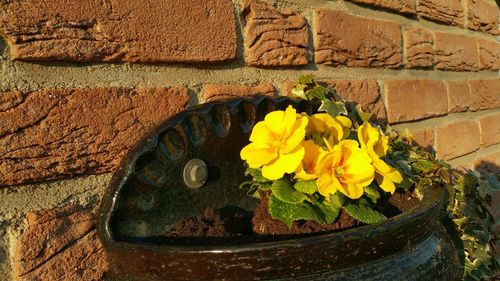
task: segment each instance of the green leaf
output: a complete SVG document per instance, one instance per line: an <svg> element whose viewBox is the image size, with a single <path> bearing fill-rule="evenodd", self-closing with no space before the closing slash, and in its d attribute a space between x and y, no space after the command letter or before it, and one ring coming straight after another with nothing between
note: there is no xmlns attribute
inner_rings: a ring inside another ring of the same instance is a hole
<svg viewBox="0 0 500 281"><path fill-rule="evenodd" d="M320 222L322 221L317 212L311 206L306 203L300 204L291 204L280 200L273 195L269 196L269 204L268 206L270 215L275 219L279 220L286 224L290 228L291 228L293 221L302 220L314 220Z"/></svg>
<svg viewBox="0 0 500 281"><path fill-rule="evenodd" d="M316 206L320 209L324 216L324 222L327 224L332 224L338 216L340 211L340 207L336 206L330 202L325 201L322 203L317 203Z"/></svg>
<svg viewBox="0 0 500 281"><path fill-rule="evenodd" d="M380 198L380 194L376 186L372 185L370 185L366 187L365 186L364 191L367 196L372 202L376 204L377 200Z"/></svg>
<svg viewBox="0 0 500 281"><path fill-rule="evenodd" d="M355 108L356 108L356 112L361 120L362 122L366 122L370 120L372 118L373 114L368 112L363 111L360 104L357 104Z"/></svg>
<svg viewBox="0 0 500 281"><path fill-rule="evenodd" d="M326 112L333 117L337 117L341 114L347 115L347 110L344 103L339 101L340 102L334 102L328 99L324 99L326 100L323 100L319 108L318 107L318 111Z"/></svg>
<svg viewBox="0 0 500 281"><path fill-rule="evenodd" d="M347 200L345 196L339 192L337 192L329 197L330 201L333 205L338 207L339 208L344 206Z"/></svg>
<svg viewBox="0 0 500 281"><path fill-rule="evenodd" d="M304 99L304 100L308 100L308 99L304 90L305 90L306 87L307 89L307 85L296 85L292 90L291 92L292 96L298 97Z"/></svg>
<svg viewBox="0 0 500 281"><path fill-rule="evenodd" d="M418 172L428 173L434 169L436 165L433 162L421 159L411 164L412 167Z"/></svg>
<svg viewBox="0 0 500 281"><path fill-rule="evenodd" d="M326 88L322 87L323 86L316 85L315 87L306 91L306 93L307 97L311 100L315 98L317 98L320 100L325 100L327 91Z"/></svg>
<svg viewBox="0 0 500 281"><path fill-rule="evenodd" d="M248 168L246 173L252 177L254 182L255 182L261 183L270 182L270 180L263 177L261 169Z"/></svg>
<svg viewBox="0 0 500 281"><path fill-rule="evenodd" d="M278 199L284 202L292 204L299 204L307 200L307 196L302 193L295 190L290 183L284 180L276 180L278 181L274 181L271 187L272 194Z"/></svg>
<svg viewBox="0 0 500 281"><path fill-rule="evenodd" d="M364 223L371 224L383 221L387 219L384 215L374 210L368 206L364 205L362 205L348 204L348 205L344 207L344 209L350 216L359 221Z"/></svg>
<svg viewBox="0 0 500 281"><path fill-rule="evenodd" d="M307 181L297 181L294 186L295 189L300 192L311 195L315 193L317 188L316 184L316 180L311 180Z"/></svg>
<svg viewBox="0 0 500 281"><path fill-rule="evenodd" d="M298 79L298 84L311 84L313 83L313 79L312 75L301 75Z"/></svg>

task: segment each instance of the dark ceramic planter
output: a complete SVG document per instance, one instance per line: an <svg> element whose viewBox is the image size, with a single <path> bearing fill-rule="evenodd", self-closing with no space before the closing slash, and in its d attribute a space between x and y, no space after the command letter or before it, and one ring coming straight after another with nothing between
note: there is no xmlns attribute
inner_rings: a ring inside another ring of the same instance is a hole
<svg viewBox="0 0 500 281"><path fill-rule="evenodd" d="M290 103L300 112L314 113L314 108L310 103L284 98L275 99L260 97L253 99L211 103L190 109L169 120L153 132L131 152L115 175L102 203L99 216L99 234L110 262L111 280L458 280L460 276L458 260L453 245L439 220L444 194L441 188L425 188L421 203L411 211L392 218L382 223L349 230L294 239L240 244L231 243L224 245L188 245L166 241L159 236L179 219L199 214L206 207L236 206L249 210L255 207L255 201L237 187L243 179L244 167L238 152L248 141L249 133L256 122L262 120L266 113L276 109L284 109ZM196 189L187 188L182 177L184 166L193 158L201 159L208 165L208 178L203 187Z"/></svg>

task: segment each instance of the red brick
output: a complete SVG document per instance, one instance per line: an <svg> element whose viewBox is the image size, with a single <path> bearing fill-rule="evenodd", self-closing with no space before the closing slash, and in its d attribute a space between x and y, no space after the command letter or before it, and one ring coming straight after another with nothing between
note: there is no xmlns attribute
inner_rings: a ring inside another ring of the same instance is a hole
<svg viewBox="0 0 500 281"><path fill-rule="evenodd" d="M468 23L467 27L473 30L485 32L496 35L500 34L498 29L500 9L499 9L498 5L493 2L482 0L467 0L468 14Z"/></svg>
<svg viewBox="0 0 500 281"><path fill-rule="evenodd" d="M470 86L471 90L473 107L482 110L498 108L500 107L500 79L490 79L486 80L478 80L470 81Z"/></svg>
<svg viewBox="0 0 500 281"><path fill-rule="evenodd" d="M264 83L256 86L231 85L213 84L209 84L205 85L203 90L201 94L201 98L202 102L208 102L217 100L221 100L240 97L248 97L256 95L264 95L271 96L275 95L275 89L273 85L269 83Z"/></svg>
<svg viewBox="0 0 500 281"><path fill-rule="evenodd" d="M434 42L432 33L430 31L420 28L414 27L404 28L404 41L405 57L406 61L405 66L406 68L410 68L431 67L433 64L433 44Z"/></svg>
<svg viewBox="0 0 500 281"><path fill-rule="evenodd" d="M465 15L464 8L460 0L419 0L418 3L417 10L419 15L427 19L435 21L452 25L460 26L464 26L465 21L464 16Z"/></svg>
<svg viewBox="0 0 500 281"><path fill-rule="evenodd" d="M19 238L13 258L15 280L104 280L109 266L102 246L97 236L95 213L89 209L83 209L77 206L69 206L61 208L28 213L29 228Z"/></svg>
<svg viewBox="0 0 500 281"><path fill-rule="evenodd" d="M396 123L417 120L429 117L437 116L446 114L448 110L446 87L443 82L435 80L389 80L385 82L385 91L387 114L389 123Z"/></svg>
<svg viewBox="0 0 500 281"><path fill-rule="evenodd" d="M457 71L477 71L479 68L479 64L477 42L475 38L471 37L446 33L436 32L435 35L435 58L436 68L440 70Z"/></svg>
<svg viewBox="0 0 500 281"><path fill-rule="evenodd" d="M392 22L366 18L348 14L344 12L338 11L319 9L316 15L314 36L315 58L315 63L337 66L341 65L357 67L376 67L399 68L401 61L401 33L399 24Z"/></svg>
<svg viewBox="0 0 500 281"><path fill-rule="evenodd" d="M413 141L415 145L416 144L429 150L431 150L434 144L434 133L433 129L429 128L420 130L415 131L411 131L414 139Z"/></svg>
<svg viewBox="0 0 500 281"><path fill-rule="evenodd" d="M435 148L437 153L437 157L442 159L449 160L473 152L479 148L480 140L480 132L479 127L476 121L463 121L449 124L436 128L435 133Z"/></svg>
<svg viewBox="0 0 500 281"><path fill-rule="evenodd" d="M298 15L288 9L279 11L270 4L254 1L248 1L245 9L247 25L245 33L245 45L247 49L245 61L250 65L257 66L279 66L304 65L308 63L307 53L308 41L308 31L306 22L303 16Z"/></svg>
<svg viewBox="0 0 500 281"><path fill-rule="evenodd" d="M500 113L496 113L491 115L485 116L480 119L481 133L481 146L485 147L500 143Z"/></svg>
<svg viewBox="0 0 500 281"><path fill-rule="evenodd" d="M189 1L179 0L146 2L137 0L123 1L97 1L91 0L69 1L62 0L42 1L28 0L26 1L4 1L0 5L2 12L0 16L0 29L7 39L14 59L27 60L111 61L148 62L219 62L234 58L236 53L236 38L235 21L232 2L227 0L199 0Z"/></svg>
<svg viewBox="0 0 500 281"><path fill-rule="evenodd" d="M416 13L415 6L415 0L347 0L355 3L364 4L368 5L382 8L406 14L414 14Z"/></svg>
<svg viewBox="0 0 500 281"><path fill-rule="evenodd" d="M4 111L0 112L0 175L0 185L8 185L43 179L52 179L87 173L100 173L113 171L118 165L125 153L148 131L170 116L184 109L189 100L186 88L125 89L121 88L85 88L83 89L52 89L36 92L25 93L13 92L1 93L0 97L11 96L8 100L12 100Z"/></svg>
<svg viewBox="0 0 500 281"><path fill-rule="evenodd" d="M500 70L500 44L494 41L486 40L478 37L479 55L479 62L481 70Z"/></svg>
<svg viewBox="0 0 500 281"><path fill-rule="evenodd" d="M469 110L471 111L478 110L472 106L472 96L469 85L468 81L448 81L448 111L452 113L460 112L464 112Z"/></svg>

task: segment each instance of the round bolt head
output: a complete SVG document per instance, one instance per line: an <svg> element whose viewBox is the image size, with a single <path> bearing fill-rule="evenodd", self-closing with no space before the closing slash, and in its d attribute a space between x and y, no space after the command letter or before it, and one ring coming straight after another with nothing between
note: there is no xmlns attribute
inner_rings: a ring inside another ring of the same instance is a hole
<svg viewBox="0 0 500 281"><path fill-rule="evenodd" d="M208 168L206 164L203 160L196 158L189 160L185 166L183 172L183 176L184 182L189 188L194 189L198 189L204 185L208 177Z"/></svg>

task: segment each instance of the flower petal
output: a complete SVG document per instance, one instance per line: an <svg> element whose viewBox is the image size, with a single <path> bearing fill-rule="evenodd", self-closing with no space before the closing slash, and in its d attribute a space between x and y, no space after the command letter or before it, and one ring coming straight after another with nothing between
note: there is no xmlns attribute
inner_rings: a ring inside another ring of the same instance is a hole
<svg viewBox="0 0 500 281"><path fill-rule="evenodd" d="M280 136L282 136L283 132L283 120L285 116L285 112L283 111L274 111L269 113L265 116L265 117L264 121L268 129L274 134Z"/></svg>
<svg viewBox="0 0 500 281"><path fill-rule="evenodd" d="M268 127L265 122L261 121L256 124L253 128L249 139L252 142L262 144L270 144L277 139L277 137Z"/></svg>
<svg viewBox="0 0 500 281"><path fill-rule="evenodd" d="M348 184L344 185L340 185L342 186L338 188L341 193L352 199L359 199L363 194L363 186L359 184Z"/></svg>
<svg viewBox="0 0 500 281"><path fill-rule="evenodd" d="M325 197L329 197L331 194L335 194L340 186L341 186L338 180L334 177L328 174L323 174L323 175L319 177L316 183L318 188L318 192Z"/></svg>
<svg viewBox="0 0 500 281"><path fill-rule="evenodd" d="M282 178L285 173L291 173L295 171L302 161L305 151L303 146L298 146L296 150L290 153L286 154L280 154L273 162L269 163L262 168L262 174L266 179L274 180Z"/></svg>
<svg viewBox="0 0 500 281"><path fill-rule="evenodd" d="M394 182L392 181L388 178L381 175L377 173L375 176L375 178L381 189L385 191L385 192L389 192L392 194L394 193L396 188Z"/></svg>
<svg viewBox="0 0 500 281"><path fill-rule="evenodd" d="M260 145L253 143L251 143L246 146L240 151L240 155L241 159L246 160L248 164L251 168L258 168L269 163L278 157L278 150L274 148Z"/></svg>

